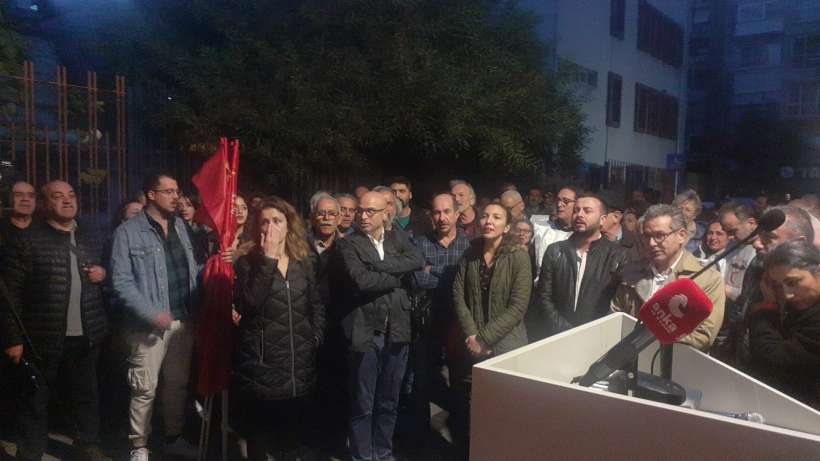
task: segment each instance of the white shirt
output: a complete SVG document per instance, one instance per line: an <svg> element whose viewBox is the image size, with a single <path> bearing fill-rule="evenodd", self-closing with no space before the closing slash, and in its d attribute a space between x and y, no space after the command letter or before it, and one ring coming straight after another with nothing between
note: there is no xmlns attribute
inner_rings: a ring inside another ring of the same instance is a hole
<svg viewBox="0 0 820 461"><path fill-rule="evenodd" d="M554 228L549 220L549 216L543 215L533 215L530 219L534 228L534 235L533 239L534 245L536 269L535 267L536 281L540 275L540 269L543 257L547 247L553 243L567 240L572 233L559 230Z"/></svg>
<svg viewBox="0 0 820 461"><path fill-rule="evenodd" d="M385 233L383 230L380 240L376 240L372 235L368 234L367 235L371 242L374 246L379 254L380 260L384 261L384 239Z"/></svg>
<svg viewBox="0 0 820 461"><path fill-rule="evenodd" d="M670 282L674 281L673 274L674 276L674 268L676 267L683 255L682 251L678 258L674 262L668 269L661 273L658 272L654 266L655 265L650 264L653 276L652 280L651 293L653 294Z"/></svg>
<svg viewBox="0 0 820 461"><path fill-rule="evenodd" d="M577 276L575 286L575 293L573 311L577 311L577 307L581 284L585 270L586 266L587 258L588 251L584 251L576 250L577 258L576 257L577 271Z"/></svg>

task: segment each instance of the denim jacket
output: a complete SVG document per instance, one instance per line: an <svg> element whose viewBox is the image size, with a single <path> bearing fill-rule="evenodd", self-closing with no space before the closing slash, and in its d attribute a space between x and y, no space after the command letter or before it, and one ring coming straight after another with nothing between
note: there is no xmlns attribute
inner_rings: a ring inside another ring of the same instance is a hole
<svg viewBox="0 0 820 461"><path fill-rule="evenodd" d="M165 265L166 261L163 246L163 238L150 224L144 212L118 226L114 234L111 257L111 282L117 299L131 317L136 317L144 327L150 325L159 314L170 312L168 286ZM182 219L174 219L174 226L187 256L189 271L189 290L194 299L188 304L193 308L197 306L196 297L199 274L202 268L195 260L192 244L188 232ZM195 317L195 312L191 312L191 317Z"/></svg>

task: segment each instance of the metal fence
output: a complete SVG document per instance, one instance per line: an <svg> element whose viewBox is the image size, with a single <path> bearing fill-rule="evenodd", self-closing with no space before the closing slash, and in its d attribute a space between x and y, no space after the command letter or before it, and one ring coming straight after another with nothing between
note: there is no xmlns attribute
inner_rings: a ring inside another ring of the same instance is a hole
<svg viewBox="0 0 820 461"><path fill-rule="evenodd" d="M77 193L84 218L106 224L115 207L126 197L128 189L127 177L126 88L125 76L114 76L114 90L99 88L97 73L90 71L86 72L86 84L69 83L67 68L58 65L53 79L36 76L33 62L27 60L23 66L23 75L0 75L0 131L0 161L11 163L17 177L38 187L52 180L63 180L71 184Z"/></svg>

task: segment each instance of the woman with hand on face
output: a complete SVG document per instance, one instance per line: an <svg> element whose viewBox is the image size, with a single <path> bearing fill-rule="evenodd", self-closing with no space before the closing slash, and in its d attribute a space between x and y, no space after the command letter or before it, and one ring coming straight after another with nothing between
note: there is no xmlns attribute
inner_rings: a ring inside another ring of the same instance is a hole
<svg viewBox="0 0 820 461"><path fill-rule="evenodd" d="M460 261L453 287L454 306L463 338L463 347L466 351L459 365L451 369L451 382L459 395L454 424L458 426L454 434L462 458L467 456L469 426L469 406L471 391L471 365L492 356L505 353L527 344L527 335L523 320L529 303L532 286L532 272L529 254L526 247L517 243L511 233L512 217L509 211L499 204L488 204L480 214L481 238L474 240Z"/></svg>
<svg viewBox="0 0 820 461"><path fill-rule="evenodd" d="M761 282L762 301L751 306L748 315L753 371L761 380L816 409L820 409L820 251L809 242L799 240L783 243L766 256L766 274Z"/></svg>
<svg viewBox="0 0 820 461"><path fill-rule="evenodd" d="M248 440L248 452L250 460L265 460L269 454L274 454L277 460L282 452L291 455L301 447L304 439L303 422L316 382L316 353L322 341L325 323L325 309L321 303L310 264L305 225L292 206L277 196L264 199L255 215L257 245L246 255L240 257L235 265L237 276L235 306L242 319L238 323L234 369L234 395L239 396L242 419L240 429Z"/></svg>

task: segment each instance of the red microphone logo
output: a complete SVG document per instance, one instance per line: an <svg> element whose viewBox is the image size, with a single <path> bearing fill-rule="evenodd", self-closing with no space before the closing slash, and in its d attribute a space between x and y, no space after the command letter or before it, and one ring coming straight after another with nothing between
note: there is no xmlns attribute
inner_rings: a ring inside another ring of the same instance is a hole
<svg viewBox="0 0 820 461"><path fill-rule="evenodd" d="M711 313L712 307L711 300L695 282L687 278L683 278L675 281L658 290L640 309L639 318L658 339L663 344L669 344L673 343L683 336L692 332Z"/></svg>

